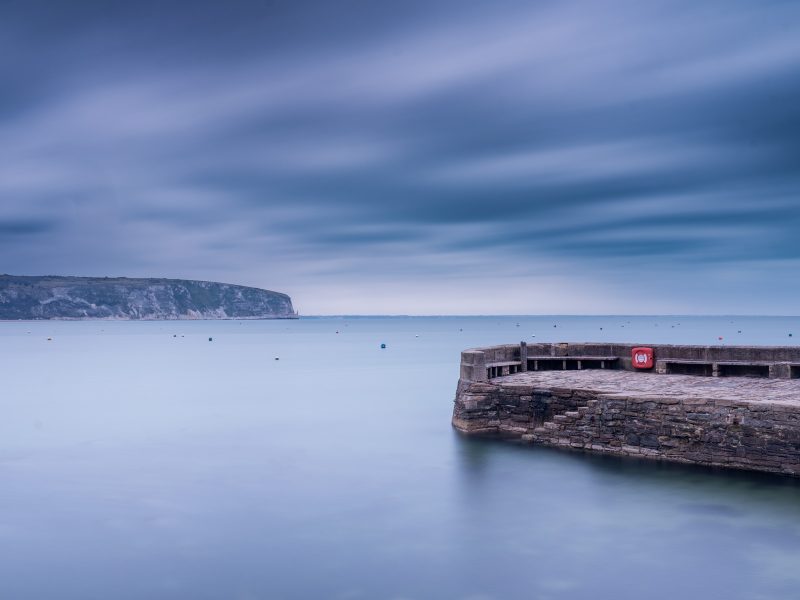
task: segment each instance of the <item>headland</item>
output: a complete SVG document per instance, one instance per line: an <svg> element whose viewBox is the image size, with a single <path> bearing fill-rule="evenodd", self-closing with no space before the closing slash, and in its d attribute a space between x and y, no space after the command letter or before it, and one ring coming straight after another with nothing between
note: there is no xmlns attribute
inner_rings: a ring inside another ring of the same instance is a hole
<svg viewBox="0 0 800 600"><path fill-rule="evenodd" d="M0 275L0 320L76 320L97 319L120 320L205 319L287 319L298 318L288 295L270 290L216 282L157 278L38 276Z"/></svg>

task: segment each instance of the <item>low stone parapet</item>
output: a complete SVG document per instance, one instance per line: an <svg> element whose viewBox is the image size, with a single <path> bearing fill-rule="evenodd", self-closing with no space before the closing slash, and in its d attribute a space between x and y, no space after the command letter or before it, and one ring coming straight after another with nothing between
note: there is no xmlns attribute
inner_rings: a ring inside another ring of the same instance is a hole
<svg viewBox="0 0 800 600"><path fill-rule="evenodd" d="M631 356L634 348L645 346L652 349L655 361L653 372L664 374L687 374L701 376L779 378L783 379L800 378L800 346L705 346L591 343L540 343L530 344L522 343L471 349L461 353L461 378L473 381L482 381L518 372L541 369L586 369L607 368L623 370L635 370Z"/></svg>

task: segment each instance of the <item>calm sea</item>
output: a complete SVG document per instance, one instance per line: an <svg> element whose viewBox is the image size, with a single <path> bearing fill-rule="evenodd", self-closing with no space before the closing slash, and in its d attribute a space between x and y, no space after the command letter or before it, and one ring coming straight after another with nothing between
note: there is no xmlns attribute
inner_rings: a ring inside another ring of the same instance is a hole
<svg viewBox="0 0 800 600"><path fill-rule="evenodd" d="M526 341L608 341L658 343L792 344L800 342L800 318L582 317L447 317L439 318L308 318L295 321L107 322L0 323L0 596L3 600L72 599L504 599L800 599L800 482L774 477L610 458L461 437L450 429L460 350L471 346Z"/></svg>

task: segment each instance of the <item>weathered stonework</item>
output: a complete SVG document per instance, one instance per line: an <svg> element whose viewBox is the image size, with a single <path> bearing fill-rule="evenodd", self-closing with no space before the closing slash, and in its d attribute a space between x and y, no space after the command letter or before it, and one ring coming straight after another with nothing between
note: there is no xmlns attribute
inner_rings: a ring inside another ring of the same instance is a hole
<svg viewBox="0 0 800 600"><path fill-rule="evenodd" d="M514 437L526 442L587 451L761 471L800 476L800 379L783 378L719 377L634 372L623 368L611 369L525 371L510 375L489 378L476 366L477 350L473 350L462 367L452 421L457 430L470 434L496 434ZM510 346L503 349L507 360Z"/></svg>

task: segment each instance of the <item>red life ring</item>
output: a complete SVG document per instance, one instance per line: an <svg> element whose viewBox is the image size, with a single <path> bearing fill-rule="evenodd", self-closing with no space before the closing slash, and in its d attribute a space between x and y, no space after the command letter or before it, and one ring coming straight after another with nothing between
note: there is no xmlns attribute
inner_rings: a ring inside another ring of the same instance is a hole
<svg viewBox="0 0 800 600"><path fill-rule="evenodd" d="M654 365L654 356L653 349L648 347L637 347L632 349L632 366L637 369L651 369Z"/></svg>

